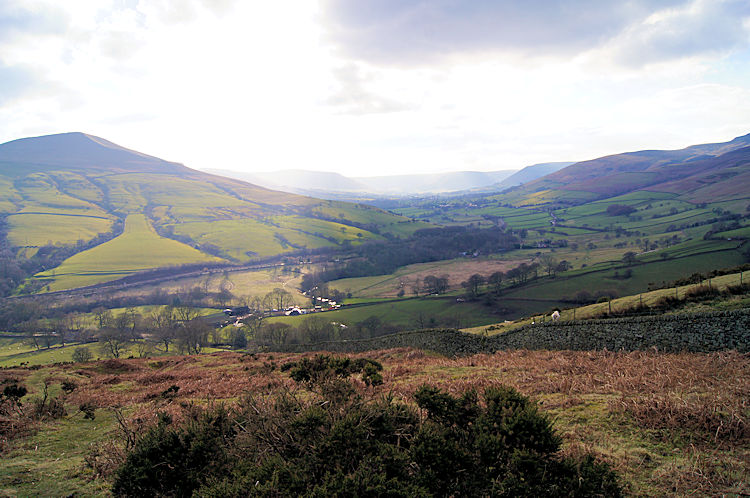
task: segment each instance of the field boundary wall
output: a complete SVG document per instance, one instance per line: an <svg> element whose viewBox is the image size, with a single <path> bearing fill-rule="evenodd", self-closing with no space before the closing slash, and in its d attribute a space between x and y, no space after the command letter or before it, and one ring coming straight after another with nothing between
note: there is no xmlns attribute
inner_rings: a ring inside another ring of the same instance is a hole
<svg viewBox="0 0 750 498"><path fill-rule="evenodd" d="M321 351L340 352L362 352L370 350L409 347L433 351L450 356L456 356L516 349L543 350L608 350L613 351L656 350L666 352L709 352L727 350L735 350L742 353L750 353L750 309L667 315L552 322L524 326L498 335L490 336L463 333L453 329L436 329L404 332L363 340L336 341L307 344L273 346L271 350L289 352Z"/></svg>

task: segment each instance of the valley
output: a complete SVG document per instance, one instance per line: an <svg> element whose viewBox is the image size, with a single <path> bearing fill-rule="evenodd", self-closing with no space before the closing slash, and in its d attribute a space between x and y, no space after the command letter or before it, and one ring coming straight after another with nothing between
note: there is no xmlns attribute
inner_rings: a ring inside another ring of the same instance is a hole
<svg viewBox="0 0 750 498"><path fill-rule="evenodd" d="M500 385L515 387L555 420L563 440L558 458L594 458L615 470L626 495L681 495L695 488L706 494L747 492L746 411L747 330L706 340L707 331L692 333L691 323L710 323L725 332L729 320L743 321L750 302L750 186L744 179L750 165L750 137L674 151L628 153L572 164L536 165L523 184L408 197L357 194L357 202L309 197L202 172L126 149L88 134L65 134L0 144L0 208L2 212L2 303L0 307L0 385L9 389L0 400L0 452L8 463L0 473L0 492L33 495L45 486L59 493L102 494L110 491L128 456L167 413L177 432L221 404L233 414L253 396L274 396L282 389L312 389L310 396L328 396L310 383L296 388L281 366L313 358L316 351L339 351L336 363L368 358L382 362L382 386L362 373L350 380L352 390L371 400L387 394L405 411L416 409L419 386L430 384L460 395ZM673 351L660 337L674 335L694 349ZM329 199L341 199L351 194L332 188ZM29 393L11 403L21 386ZM523 349L507 346L522 337ZM20 470L30 460L33 471Z"/></svg>

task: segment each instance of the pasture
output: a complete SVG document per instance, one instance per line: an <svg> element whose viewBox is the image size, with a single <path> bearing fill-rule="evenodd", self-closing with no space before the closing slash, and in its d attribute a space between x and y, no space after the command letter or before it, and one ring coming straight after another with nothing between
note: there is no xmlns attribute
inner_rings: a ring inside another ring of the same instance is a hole
<svg viewBox="0 0 750 498"><path fill-rule="evenodd" d="M94 216L60 213L21 213L11 215L6 218L8 225L8 242L14 246L21 247L40 247L45 245L62 244L75 244L78 240L87 241L101 233L109 231L112 225L112 219L105 216Z"/></svg>
<svg viewBox="0 0 750 498"><path fill-rule="evenodd" d="M546 308L540 309L539 302L520 318L494 324L493 328L489 329L485 326L467 327L461 330L470 333L486 333L493 334L502 333L535 321L550 320L551 310L555 307L560 309L560 320L579 320L600 317L611 312L615 314L624 310L632 309L642 305L653 307L664 297L683 299L691 292L709 285L709 281L712 288L722 291L728 287L750 283L750 271L736 273L713 277L696 284L690 284L641 292L630 295L614 298L608 301L586 305L576 306L569 303L555 303L551 300ZM685 307L667 313L683 313L687 311L704 311L734 309L750 306L750 298L746 295L728 297L724 296L716 298L714 302L703 304L686 303ZM508 305L515 305L518 301L514 298L508 300L504 295L499 302Z"/></svg>
<svg viewBox="0 0 750 498"><path fill-rule="evenodd" d="M729 268L743 263L745 258L742 254L734 250L726 250L709 255L697 254L680 258L648 262L628 267L618 265L617 269L612 267L605 269L588 268L579 272L562 273L553 279L543 279L534 281L523 287L508 289L502 296L518 298L559 299L574 296L579 290L586 290L593 293L598 290L613 291L620 295L630 295L647 290L649 283L659 284L688 276L695 272L707 272L717 268ZM627 278L615 276L615 270L621 275L628 269L632 270L632 275Z"/></svg>
<svg viewBox="0 0 750 498"><path fill-rule="evenodd" d="M403 330L407 330L440 326L449 326L457 328L494 323L498 321L498 315L495 310L480 303L464 302L456 302L456 297L447 296L443 297L431 297L415 298L351 305L345 305L342 309L307 315L276 317L269 318L269 322L281 322L297 327L309 316L321 316L328 320L348 326L353 326L357 323L374 316L386 323L396 326Z"/></svg>
<svg viewBox="0 0 750 498"><path fill-rule="evenodd" d="M277 267L272 269L232 271L202 275L198 277L181 278L160 282L156 284L146 284L133 289L125 290L117 293L118 296L146 296L155 292L173 293L188 293L192 288L199 287L203 292L216 293L223 289L229 290L235 297L235 302L242 302L257 297L261 298L276 288L281 288L291 293L297 305L307 302L308 298L300 293L299 288L302 273L290 269L298 270L297 266L285 271L284 267Z"/></svg>
<svg viewBox="0 0 750 498"><path fill-rule="evenodd" d="M507 260L484 258L463 258L433 262L415 264L402 267L392 274L377 276L352 278L337 280L329 283L329 287L345 293L350 293L355 297L367 298L386 297L395 297L402 288L407 296L412 294L412 289L416 280L422 280L427 276L448 277L449 290L461 289L461 283L473 274L489 275L497 271L506 271L520 263L531 261L520 256L520 259L511 259Z"/></svg>
<svg viewBox="0 0 750 498"><path fill-rule="evenodd" d="M75 288L113 280L138 271L173 265L220 261L220 259L206 254L179 242L161 237L155 232L144 215L136 214L127 217L123 234L107 242L88 250L79 253L67 259L57 268L39 273L35 277L46 282L46 289L51 291Z"/></svg>

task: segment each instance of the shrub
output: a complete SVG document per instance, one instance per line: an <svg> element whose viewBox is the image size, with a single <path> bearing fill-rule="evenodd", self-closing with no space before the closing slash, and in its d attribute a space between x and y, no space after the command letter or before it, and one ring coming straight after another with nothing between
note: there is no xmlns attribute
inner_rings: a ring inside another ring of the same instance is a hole
<svg viewBox="0 0 750 498"><path fill-rule="evenodd" d="M32 403L32 416L38 419L56 419L61 418L67 415L64 402L57 398L50 398L48 394L49 381L45 381L43 388L43 396L40 398L35 398Z"/></svg>
<svg viewBox="0 0 750 498"><path fill-rule="evenodd" d="M69 394L73 392L78 386L76 382L71 380L66 380L61 383L61 389L67 394Z"/></svg>
<svg viewBox="0 0 750 498"><path fill-rule="evenodd" d="M369 385L382 384L382 378L378 372L382 370L382 365L377 361L363 358L353 359L346 357L333 357L326 355L318 355L311 359L305 358L299 361L287 363L281 366L282 371L289 371L293 380L310 384L315 384L332 377L346 378L355 373L362 373L364 381Z"/></svg>
<svg viewBox="0 0 750 498"><path fill-rule="evenodd" d="M197 489L212 475L221 472L227 464L225 439L231 436L232 428L227 412L221 408L205 412L181 428L174 428L169 417L160 417L159 423L139 438L134 448L128 455L123 465L116 471L112 491L115 496L190 496L193 490Z"/></svg>
<svg viewBox="0 0 750 498"><path fill-rule="evenodd" d="M336 385L342 389L332 398L325 391L295 394L286 390L268 399L245 398L232 413L220 408L207 410L179 428L164 420L140 437L117 472L112 492L117 496L167 495L172 496L467 496L581 496L586 495L619 496L621 492L612 470L590 457L564 458L559 455L560 439L555 433L548 418L538 412L537 406L512 388L489 388L481 397L473 390L457 398L434 387L424 386L415 394L416 405L427 415L421 418L414 406L396 402L391 395L367 400L342 387L349 368L342 359L320 356L287 367L308 386L313 378L321 385ZM315 372L323 364L330 374L337 369L344 374L305 377L301 372Z"/></svg>
<svg viewBox="0 0 750 498"><path fill-rule="evenodd" d="M707 285L701 285L689 289L686 291L685 296L686 299L692 301L698 301L712 298L720 295L720 291L714 287Z"/></svg>
<svg viewBox="0 0 750 498"><path fill-rule="evenodd" d="M12 383L13 384L6 385L3 389L2 395L0 397L0 401L7 401L11 404L15 406L20 406L20 399L26 395L28 391L25 386Z"/></svg>
<svg viewBox="0 0 750 498"><path fill-rule="evenodd" d="M74 351L72 357L73 361L80 363L87 362L91 360L93 356L89 349L86 347L77 347Z"/></svg>
<svg viewBox="0 0 750 498"><path fill-rule="evenodd" d="M91 402L84 402L79 405L79 411L84 414L84 419L95 420L95 415L96 405Z"/></svg>

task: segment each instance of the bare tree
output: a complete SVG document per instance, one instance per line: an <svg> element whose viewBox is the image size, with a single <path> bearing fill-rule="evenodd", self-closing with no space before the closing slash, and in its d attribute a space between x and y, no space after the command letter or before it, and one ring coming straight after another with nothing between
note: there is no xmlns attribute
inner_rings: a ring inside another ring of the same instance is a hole
<svg viewBox="0 0 750 498"><path fill-rule="evenodd" d="M112 327L105 327L99 331L99 341L102 352L105 355L112 358L118 358L125 352L129 337L119 329Z"/></svg>
<svg viewBox="0 0 750 498"><path fill-rule="evenodd" d="M546 271L548 276L554 277L554 274L558 264L558 260L550 253L544 253L539 258L542 268Z"/></svg>
<svg viewBox="0 0 750 498"><path fill-rule="evenodd" d="M291 293L281 288L276 288L266 295L266 296L271 304L272 308L280 310L284 309L289 306L293 304L294 299Z"/></svg>
<svg viewBox="0 0 750 498"><path fill-rule="evenodd" d="M478 296L480 286L485 283L485 279L482 275L478 274L472 274L467 281L462 282L462 287L466 288L468 293L470 297L474 297Z"/></svg>
<svg viewBox="0 0 750 498"><path fill-rule="evenodd" d="M208 337L211 327L202 319L197 318L183 323L177 329L177 339L181 350L188 354L199 354L206 345Z"/></svg>
<svg viewBox="0 0 750 498"><path fill-rule="evenodd" d="M198 317L200 313L198 310L192 307L183 305L173 308L178 321L184 322L188 322Z"/></svg>
<svg viewBox="0 0 750 498"><path fill-rule="evenodd" d="M412 293L417 297L420 293L422 288L421 285L421 280L417 277L416 277L411 287Z"/></svg>
<svg viewBox="0 0 750 498"><path fill-rule="evenodd" d="M170 344L174 341L176 335L177 319L173 306L168 306L152 313L147 320L148 328L156 340L163 344L165 352L168 352Z"/></svg>
<svg viewBox="0 0 750 498"><path fill-rule="evenodd" d="M279 345L283 345L286 341L292 329L291 325L283 323L276 322L264 325L259 331L256 337L256 341L263 344Z"/></svg>
<svg viewBox="0 0 750 498"><path fill-rule="evenodd" d="M500 294L502 290L502 283L504 279L505 275L502 271L497 271L493 273L488 277L488 284L491 285L495 294Z"/></svg>
<svg viewBox="0 0 750 498"><path fill-rule="evenodd" d="M102 307L97 307L99 308L94 309L94 314L97 325L100 330L111 325L112 324L113 316L111 311Z"/></svg>

